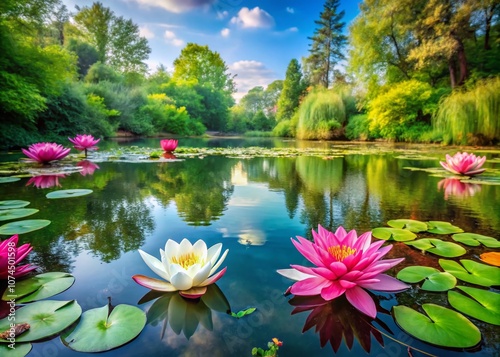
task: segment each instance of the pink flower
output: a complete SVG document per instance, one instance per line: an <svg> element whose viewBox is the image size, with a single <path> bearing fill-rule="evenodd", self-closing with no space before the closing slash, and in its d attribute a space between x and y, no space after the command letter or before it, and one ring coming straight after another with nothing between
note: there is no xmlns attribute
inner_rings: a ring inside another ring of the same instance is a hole
<svg viewBox="0 0 500 357"><path fill-rule="evenodd" d="M177 148L178 142L178 140L172 139L165 139L160 141L162 149L165 151L169 152L173 151Z"/></svg>
<svg viewBox="0 0 500 357"><path fill-rule="evenodd" d="M74 143L74 147L76 150L83 151L87 152L87 150L93 151L94 150L98 150L98 146L94 146L101 140L99 139L95 139L92 135L82 134L84 135L78 134L74 139L68 138L70 142Z"/></svg>
<svg viewBox="0 0 500 357"><path fill-rule="evenodd" d="M7 279L9 275L17 278L21 277L27 274L31 271L38 267L29 264L18 266L19 263L31 252L32 248L29 244L24 244L17 248L18 238L17 234L10 237L10 238L0 242L0 279Z"/></svg>
<svg viewBox="0 0 500 357"><path fill-rule="evenodd" d="M450 196L454 196L458 198L463 198L473 196L477 192L481 191L481 186L478 184L462 182L460 179L452 178L447 178L438 182L438 189L444 189L444 197L446 201Z"/></svg>
<svg viewBox="0 0 500 357"><path fill-rule="evenodd" d="M380 291L400 291L406 289L407 285L394 278L382 273L401 262L405 258L381 260L384 255L391 249L392 245L381 248L385 241L378 241L371 244L371 232L364 233L358 237L355 230L351 230L348 234L341 225L334 234L319 225L318 232L312 231L314 243L297 235L297 241L292 239L292 243L305 258L315 265L314 267L306 267L298 265L291 265L292 269L277 270L282 276L298 281L291 286L291 293L300 296L308 296L319 295L328 302L344 294L349 302L360 311L369 316L375 318L377 310L374 301L364 289Z"/></svg>
<svg viewBox="0 0 500 357"><path fill-rule="evenodd" d="M60 160L69 154L70 150L69 148L65 148L61 145L54 143L47 143L39 143L33 144L29 146L28 150L23 148L22 152L32 160L44 164L46 164L52 161Z"/></svg>
<svg viewBox="0 0 500 357"><path fill-rule="evenodd" d="M27 186L32 185L38 188L48 188L56 186L61 187L61 186L59 182L59 178L64 178L67 176L64 174L55 174L53 175L42 175L31 177L28 181L26 185Z"/></svg>
<svg viewBox="0 0 500 357"><path fill-rule="evenodd" d="M88 175L93 175L94 171L100 167L96 164L90 161L86 160L83 160L79 162L78 161L77 166L82 167L82 170L80 171L81 175L85 176Z"/></svg>
<svg viewBox="0 0 500 357"><path fill-rule="evenodd" d="M446 157L446 162L440 162L443 168L452 173L459 175L473 176L474 175L480 174L486 170L480 168L486 160L486 156L480 157L473 154L469 154L466 152L461 153L457 152L453 157L447 154Z"/></svg>

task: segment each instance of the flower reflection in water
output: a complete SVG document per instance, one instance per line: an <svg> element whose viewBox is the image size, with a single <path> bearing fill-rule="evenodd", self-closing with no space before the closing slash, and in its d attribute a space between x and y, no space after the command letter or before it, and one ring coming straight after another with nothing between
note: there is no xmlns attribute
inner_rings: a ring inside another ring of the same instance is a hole
<svg viewBox="0 0 500 357"><path fill-rule="evenodd" d="M66 176L66 174L52 174L50 175L42 175L31 177L28 181L26 185L27 186L32 185L38 188L50 188L56 186L61 188L61 184L59 183L59 179L67 177Z"/></svg>
<svg viewBox="0 0 500 357"><path fill-rule="evenodd" d="M347 300L345 296L329 301L325 300L319 296L295 296L288 301L294 308L291 315L306 311L311 311L307 318L303 328L303 333L315 326L315 331L319 333L321 347L324 347L328 341L335 353L339 350L343 338L349 350L352 348L354 339L357 339L362 348L369 353L371 348L371 334L378 341L381 346L384 346L383 334L371 324L374 321L392 334L392 333L386 324L378 318L373 319L353 307ZM389 311L385 310L377 303L377 312L389 314Z"/></svg>
<svg viewBox="0 0 500 357"><path fill-rule="evenodd" d="M438 190L444 190L444 197L446 201L451 196L459 198L466 198L472 196L481 190L481 186L478 184L462 182L460 179L451 178L447 178L438 182Z"/></svg>
<svg viewBox="0 0 500 357"><path fill-rule="evenodd" d="M83 176L89 175L93 175L95 171L96 170L100 168L98 165L88 160L83 160L79 162L76 165L82 168L80 172Z"/></svg>
<svg viewBox="0 0 500 357"><path fill-rule="evenodd" d="M147 323L156 326L162 322L161 338L163 340L168 324L177 336L183 333L186 338L190 339L197 329L199 324L209 331L213 331L212 310L230 314L230 305L224 294L216 284L212 284L207 287L207 292L198 299L190 299L184 298L177 292L162 293L157 291L150 290L138 303L141 304L157 299L151 306L147 312Z"/></svg>
<svg viewBox="0 0 500 357"><path fill-rule="evenodd" d="M164 152L162 155L163 158L169 160L175 160L178 158L171 152Z"/></svg>

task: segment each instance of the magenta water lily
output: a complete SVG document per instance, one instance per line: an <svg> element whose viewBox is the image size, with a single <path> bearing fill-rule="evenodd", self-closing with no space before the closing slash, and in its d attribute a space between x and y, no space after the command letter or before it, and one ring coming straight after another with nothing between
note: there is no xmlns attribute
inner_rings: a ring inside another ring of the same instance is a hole
<svg viewBox="0 0 500 357"><path fill-rule="evenodd" d="M486 169L481 168L486 160L486 156L480 157L475 155L471 153L463 152L464 153L457 152L454 156L446 155L446 161L440 163L444 169L454 174L461 175L471 176L476 175L483 173Z"/></svg>
<svg viewBox="0 0 500 357"><path fill-rule="evenodd" d="M164 280L152 278L142 275L134 275L133 280L145 287L158 291L169 292L178 291L183 296L187 298L197 298L205 294L207 290L207 286L214 283L222 277L226 271L226 267L216 273L228 253L228 249L220 256L222 249L222 243L217 243L208 249L205 241L199 240L192 245L187 239L183 239L180 244L170 239L166 243L165 250L160 249L160 253L161 261L146 252L139 250L141 256L149 268Z"/></svg>
<svg viewBox="0 0 500 357"><path fill-rule="evenodd" d="M319 225L318 232L312 230L314 243L297 235L297 241L292 239L292 242L299 252L315 266L309 267L298 265L291 265L292 269L282 269L277 271L282 275L296 281L292 286L290 292L295 295L302 296L309 296L320 295L323 299L330 301L344 294L349 302L360 311L373 318L376 316L376 306L372 298L365 289L386 292L392 292L405 290L409 287L395 278L382 273L401 262L405 258L381 260L392 249L392 245L381 247L386 241L377 241L371 244L371 232L362 233L358 238L356 231L352 229L349 233L340 225L334 234Z"/></svg>
<svg viewBox="0 0 500 357"><path fill-rule="evenodd" d="M98 146L94 146L101 140L99 139L95 139L92 135L84 134L79 134L74 138L67 138L74 144L74 148L79 151L85 151L85 156L87 156L87 151L93 151L98 150Z"/></svg>
<svg viewBox="0 0 500 357"><path fill-rule="evenodd" d="M0 242L0 279L7 279L10 277L18 278L27 274L37 268L37 267L30 264L19 266L18 264L31 252L32 248L30 244L24 244L17 248L18 240L18 235L16 234L5 240Z"/></svg>
<svg viewBox="0 0 500 357"><path fill-rule="evenodd" d="M171 152L173 151L177 148L178 144L178 140L172 139L165 139L160 141L161 146L163 150L167 152Z"/></svg>
<svg viewBox="0 0 500 357"><path fill-rule="evenodd" d="M53 161L61 160L69 154L71 148L64 148L61 144L43 142L41 143L37 143L30 145L28 149L22 149L22 151L30 160L38 162L42 164L47 164Z"/></svg>

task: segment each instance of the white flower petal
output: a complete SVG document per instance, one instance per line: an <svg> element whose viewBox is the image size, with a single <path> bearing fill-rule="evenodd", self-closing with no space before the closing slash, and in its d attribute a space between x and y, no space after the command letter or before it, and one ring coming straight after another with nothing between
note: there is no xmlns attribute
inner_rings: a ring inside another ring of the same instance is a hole
<svg viewBox="0 0 500 357"><path fill-rule="evenodd" d="M203 263L207 258L207 247L206 243L202 240L198 240L193 246L193 253L201 259L202 259Z"/></svg>
<svg viewBox="0 0 500 357"><path fill-rule="evenodd" d="M292 280L299 281L309 278L314 277L313 275L306 274L299 271L295 269L280 269L276 271L279 273L279 274Z"/></svg>
<svg viewBox="0 0 500 357"><path fill-rule="evenodd" d="M182 256L190 253L193 251L193 247L190 241L185 238L184 238L179 245L179 249L177 255L178 256Z"/></svg>
<svg viewBox="0 0 500 357"><path fill-rule="evenodd" d="M148 267L155 273L159 276L168 281L170 280L170 276L169 275L166 271L164 265L158 259L151 255L139 249L140 250L138 250L142 258Z"/></svg>
<svg viewBox="0 0 500 357"><path fill-rule="evenodd" d="M169 264L169 268L170 276L172 276L180 272L187 274L187 272L181 265L177 264Z"/></svg>
<svg viewBox="0 0 500 357"><path fill-rule="evenodd" d="M209 276L211 270L211 266L210 262L207 262L204 266L199 269L193 277L193 286L197 286L204 282Z"/></svg>
<svg viewBox="0 0 500 357"><path fill-rule="evenodd" d="M184 272L181 271L177 273L172 275L171 279L171 283L176 289L181 290L187 290L193 287L193 279L189 275Z"/></svg>
<svg viewBox="0 0 500 357"><path fill-rule="evenodd" d="M208 249L207 256L207 261L209 260L211 261L211 265L214 265L216 262L220 254L222 249L222 245L221 243L217 243Z"/></svg>
<svg viewBox="0 0 500 357"><path fill-rule="evenodd" d="M202 267L201 264L197 263L195 263L187 268L187 274L194 278L195 276Z"/></svg>
<svg viewBox="0 0 500 357"><path fill-rule="evenodd" d="M165 247L165 256L167 261L169 262L173 259L171 258L178 255L179 248L179 244L176 242L170 239L169 239L166 244Z"/></svg>
<svg viewBox="0 0 500 357"><path fill-rule="evenodd" d="M211 276L220 266L225 259L229 250L227 249L223 254L221 258L219 260L212 268L210 271L209 276Z"/></svg>

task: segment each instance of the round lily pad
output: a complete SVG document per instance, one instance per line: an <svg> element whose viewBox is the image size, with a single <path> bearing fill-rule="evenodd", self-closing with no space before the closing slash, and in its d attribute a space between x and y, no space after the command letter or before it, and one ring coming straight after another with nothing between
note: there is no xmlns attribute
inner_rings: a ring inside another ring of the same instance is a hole
<svg viewBox="0 0 500 357"><path fill-rule="evenodd" d="M450 222L436 221L430 221L428 222L429 228L427 231L430 233L439 234L447 234L460 233L464 231L460 228L451 224Z"/></svg>
<svg viewBox="0 0 500 357"><path fill-rule="evenodd" d="M461 265L457 262L450 260L439 259L439 263L442 268L459 279L466 282L483 286L488 286L500 285L500 268L487 265L470 260L465 260L467 259L460 260Z"/></svg>
<svg viewBox="0 0 500 357"><path fill-rule="evenodd" d="M18 208L16 209L0 210L0 221L6 220L17 219L25 217L36 213L40 211L38 209L22 208Z"/></svg>
<svg viewBox="0 0 500 357"><path fill-rule="evenodd" d="M18 177L0 177L0 183L7 183L19 181L21 179Z"/></svg>
<svg viewBox="0 0 500 357"><path fill-rule="evenodd" d="M448 291L448 301L454 308L465 314L485 322L495 325L500 325L500 294L494 292L476 288L463 286L456 286L470 296L470 298L456 291Z"/></svg>
<svg viewBox="0 0 500 357"><path fill-rule="evenodd" d="M1 299L7 301L15 297L17 303L25 303L44 299L60 293L66 290L74 283L75 279L71 274L60 272L51 272L47 273L41 274L16 282L13 292L9 289L4 292L4 293Z"/></svg>
<svg viewBox="0 0 500 357"><path fill-rule="evenodd" d="M441 272L437 269L431 267L419 266L410 266L401 270L397 275L398 279L408 283L416 283L424 280L421 289L429 291L446 291L451 289L456 286L457 281L455 277L449 273L445 272Z"/></svg>
<svg viewBox="0 0 500 357"><path fill-rule="evenodd" d="M435 304L423 304L422 308L428 316L402 305L393 307L395 322L405 331L411 335L423 341L440 346L456 348L466 348L475 346L481 341L481 334L479 330L473 323L460 313Z"/></svg>
<svg viewBox="0 0 500 357"><path fill-rule="evenodd" d="M83 313L79 324L71 331L65 332L61 337L64 344L74 350L81 352L98 352L107 351L122 345L134 339L142 330L146 323L146 314L140 309L134 306L122 304L113 308L110 313L108 304L102 307L89 310Z"/></svg>
<svg viewBox="0 0 500 357"><path fill-rule="evenodd" d="M426 231L428 228L427 223L416 220L408 219L397 219L395 220L391 220L387 222L388 225L394 228L407 229L411 231L416 233Z"/></svg>
<svg viewBox="0 0 500 357"><path fill-rule="evenodd" d="M46 195L47 198L52 199L66 198L82 196L87 195L93 192L92 190L88 189L70 189L66 190L59 190L51 192Z"/></svg>
<svg viewBox="0 0 500 357"><path fill-rule="evenodd" d="M0 201L0 209L2 210L7 209L22 208L30 204L30 202L21 200L6 200L4 201Z"/></svg>
<svg viewBox="0 0 500 357"><path fill-rule="evenodd" d="M38 220L26 220L11 222L0 226L0 235L9 235L26 233L40 229L47 226L52 222L49 220L36 219Z"/></svg>
<svg viewBox="0 0 500 357"><path fill-rule="evenodd" d="M30 343L17 343L17 341L16 340L15 349L10 348L7 343L0 343L0 354L1 356L10 357L24 357L30 352L32 348L32 344Z"/></svg>
<svg viewBox="0 0 500 357"><path fill-rule="evenodd" d="M478 246L482 244L487 247L492 248L496 248L500 247L500 241L492 237L482 235L473 233L460 233L452 235L452 237L455 241L471 246Z"/></svg>
<svg viewBox="0 0 500 357"><path fill-rule="evenodd" d="M30 342L46 338L57 334L68 327L80 317L82 310L80 306L75 300L67 301L44 300L32 303L16 310L16 323L29 323L30 329L16 337L16 342ZM9 329L11 321L6 317L0 321L0 332ZM0 342L8 342L8 341L0 339Z"/></svg>
<svg viewBox="0 0 500 357"><path fill-rule="evenodd" d="M456 243L443 241L439 239L428 238L424 238L416 241L404 243L408 245L414 246L419 249L441 256L450 258L453 257L457 257L466 254L466 249Z"/></svg>
<svg viewBox="0 0 500 357"><path fill-rule="evenodd" d="M397 228L379 227L372 230L372 234L375 238L387 240L404 241L409 241L414 239L418 236L409 230Z"/></svg>

